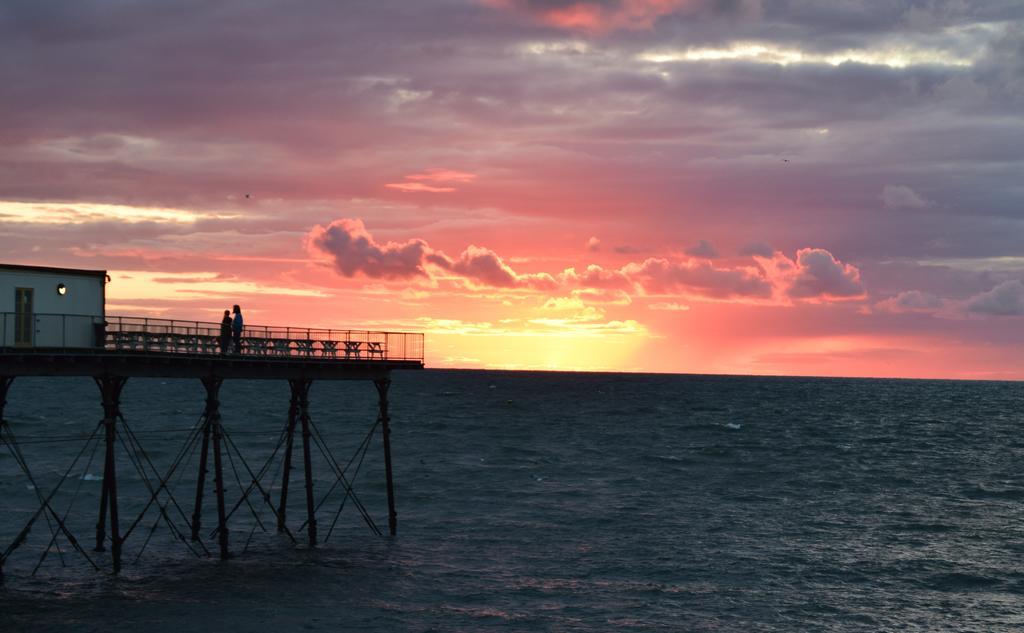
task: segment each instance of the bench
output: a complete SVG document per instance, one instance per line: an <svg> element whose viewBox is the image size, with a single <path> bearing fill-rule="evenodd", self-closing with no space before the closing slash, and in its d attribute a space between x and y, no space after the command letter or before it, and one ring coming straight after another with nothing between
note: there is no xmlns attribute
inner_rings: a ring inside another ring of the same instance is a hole
<svg viewBox="0 0 1024 633"><path fill-rule="evenodd" d="M211 336L202 336L197 336L198 347L200 352L206 354L214 354L220 351L220 342L219 337Z"/></svg>
<svg viewBox="0 0 1024 633"><path fill-rule="evenodd" d="M254 337L246 337L242 339L244 352L252 355L265 356L269 353L270 349L268 346L269 341L267 339Z"/></svg>
<svg viewBox="0 0 1024 633"><path fill-rule="evenodd" d="M114 346L116 350L144 351L146 346L145 335L139 332L130 332L118 331L113 333Z"/></svg>
<svg viewBox="0 0 1024 633"><path fill-rule="evenodd" d="M289 356L291 350L290 345L291 341L287 339L271 339L272 346L269 352L276 356Z"/></svg>

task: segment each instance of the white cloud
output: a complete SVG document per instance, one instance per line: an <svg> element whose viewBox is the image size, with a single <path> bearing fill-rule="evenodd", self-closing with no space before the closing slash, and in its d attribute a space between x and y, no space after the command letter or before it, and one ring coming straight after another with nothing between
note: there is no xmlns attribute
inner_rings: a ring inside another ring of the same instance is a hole
<svg viewBox="0 0 1024 633"><path fill-rule="evenodd" d="M886 209L894 210L904 208L913 209L918 209L925 208L932 205L929 201L908 186L898 185L886 185L883 189L880 197Z"/></svg>
<svg viewBox="0 0 1024 633"><path fill-rule="evenodd" d="M710 259L714 258L718 256L718 252L709 241L701 239L695 244L685 250L686 254L696 257Z"/></svg>
<svg viewBox="0 0 1024 633"><path fill-rule="evenodd" d="M660 302L649 304L647 309L659 311L674 311L681 312L690 310L690 306L673 302Z"/></svg>
<svg viewBox="0 0 1024 633"><path fill-rule="evenodd" d="M964 308L968 313L1001 316L1013 316L1024 315L1024 284L1019 280L1010 280L999 284L990 290L976 295L964 301Z"/></svg>
<svg viewBox="0 0 1024 633"><path fill-rule="evenodd" d="M899 313L932 313L938 311L944 306L944 302L938 297L929 293L917 290L910 290L898 294L875 304L875 309L882 312Z"/></svg>

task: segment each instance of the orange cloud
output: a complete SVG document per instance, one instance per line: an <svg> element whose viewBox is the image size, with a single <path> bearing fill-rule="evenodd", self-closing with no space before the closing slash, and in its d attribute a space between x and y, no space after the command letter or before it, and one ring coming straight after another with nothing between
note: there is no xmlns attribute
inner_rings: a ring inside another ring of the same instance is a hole
<svg viewBox="0 0 1024 633"><path fill-rule="evenodd" d="M386 184L385 187L405 192L449 193L458 190L452 186L444 186L450 183L470 183L476 179L476 174L440 168L433 168L421 173L410 174L405 176L406 180L412 182L390 183ZM424 184L426 183L440 183L438 184Z"/></svg>
<svg viewBox="0 0 1024 633"><path fill-rule="evenodd" d="M637 281L649 292L658 294L678 292L691 293L711 298L730 299L744 298L767 299L772 296L772 285L756 267L719 268L707 260L690 259L683 261L674 261L663 258L649 258L643 262L629 264L621 269L628 277Z"/></svg>
<svg viewBox="0 0 1024 633"><path fill-rule="evenodd" d="M406 175L406 180L440 182L447 182L466 183L471 182L477 178L476 174L445 169L430 169L423 173Z"/></svg>
<svg viewBox="0 0 1024 633"><path fill-rule="evenodd" d="M453 272L475 282L490 286L507 288L526 287L543 290L552 290L558 285L554 278L545 273L535 274L518 274L510 267L494 252L486 248L471 245L454 261L438 251L427 257L428 261L447 271Z"/></svg>
<svg viewBox="0 0 1024 633"><path fill-rule="evenodd" d="M605 32L621 28L634 29L649 29L659 17L670 13L687 3L683 0L623 0L616 2L596 2L592 0L580 0L573 2L560 2L556 3L533 0L485 0L485 4L504 9L526 13L547 24L561 28L583 30L593 32Z"/></svg>
<svg viewBox="0 0 1024 633"><path fill-rule="evenodd" d="M650 29L659 18L678 12L690 15L706 12L722 12L722 3L711 0L494 0L480 0L486 5L505 10L525 14L543 23L563 29L584 31L592 33L606 33L618 29L639 30ZM759 11L761 0L739 0L723 10L746 13Z"/></svg>
<svg viewBox="0 0 1024 633"><path fill-rule="evenodd" d="M421 192L438 193L453 192L457 190L455 187L440 187L428 185L418 182L413 182L409 183L388 183L384 187L406 192Z"/></svg>

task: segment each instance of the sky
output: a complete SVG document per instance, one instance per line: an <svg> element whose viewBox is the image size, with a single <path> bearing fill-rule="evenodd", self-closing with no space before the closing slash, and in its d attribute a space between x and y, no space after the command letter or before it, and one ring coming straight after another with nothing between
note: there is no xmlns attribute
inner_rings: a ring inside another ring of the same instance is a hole
<svg viewBox="0 0 1024 633"><path fill-rule="evenodd" d="M428 367L995 379L1024 379L1024 4L1016 0L334 0L274 1L3 0L0 4L0 254L2 262L109 270L107 313L218 321L222 309L241 303L248 323L425 332Z"/></svg>

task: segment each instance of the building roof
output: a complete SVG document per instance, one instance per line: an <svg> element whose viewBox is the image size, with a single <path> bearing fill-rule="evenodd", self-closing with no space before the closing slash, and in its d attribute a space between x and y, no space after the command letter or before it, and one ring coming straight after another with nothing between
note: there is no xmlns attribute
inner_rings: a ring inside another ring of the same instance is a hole
<svg viewBox="0 0 1024 633"><path fill-rule="evenodd" d="M33 272L55 274L87 276L97 276L105 278L108 272L104 270L93 270L53 267L29 265L21 265L0 263L0 271L12 271Z"/></svg>

